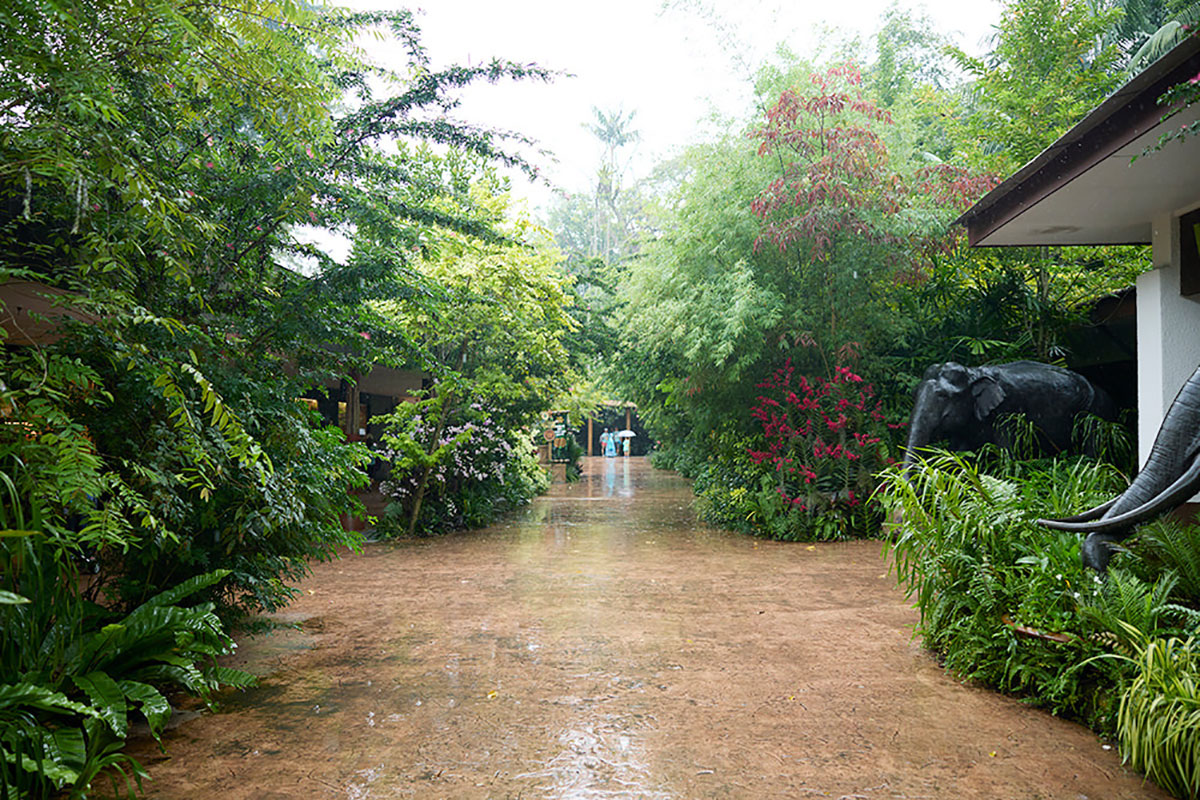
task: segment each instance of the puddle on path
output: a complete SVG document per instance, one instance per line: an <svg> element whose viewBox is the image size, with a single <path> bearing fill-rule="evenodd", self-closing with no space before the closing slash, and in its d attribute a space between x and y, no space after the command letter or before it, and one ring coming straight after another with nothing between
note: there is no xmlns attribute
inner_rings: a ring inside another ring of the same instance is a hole
<svg viewBox="0 0 1200 800"><path fill-rule="evenodd" d="M1085 730L949 679L910 638L915 614L895 587L875 541L807 546L759 541L709 528L696 522L686 481L648 468L643 459L588 459L583 481L561 485L493 528L435 539L367 546L365 553L318 566L287 613L300 629L244 642L237 659L265 675L260 688L225 696L221 711L188 721L165 735L166 756L146 741L131 751L151 772L147 795L165 800L270 800L280 798L546 798L551 800L804 797L911 798L1163 798L1131 775Z"/></svg>

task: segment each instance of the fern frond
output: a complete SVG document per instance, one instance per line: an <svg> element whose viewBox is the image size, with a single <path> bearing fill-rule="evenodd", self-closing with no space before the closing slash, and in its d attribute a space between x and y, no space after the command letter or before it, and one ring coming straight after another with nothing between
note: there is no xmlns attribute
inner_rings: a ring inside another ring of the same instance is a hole
<svg viewBox="0 0 1200 800"><path fill-rule="evenodd" d="M1161 560L1166 568L1174 571L1178 577L1177 596L1192 601L1200 601L1200 525L1185 525L1169 520L1162 520L1144 528L1140 534L1140 540L1153 556Z"/></svg>
<svg viewBox="0 0 1200 800"><path fill-rule="evenodd" d="M1115 637L1120 646L1115 649L1125 652L1136 648L1144 641L1160 631L1162 617L1168 613L1168 602L1177 580L1173 573L1168 572L1153 583L1147 583L1131 573L1113 567L1099 593L1093 600L1080 604L1081 615Z"/></svg>

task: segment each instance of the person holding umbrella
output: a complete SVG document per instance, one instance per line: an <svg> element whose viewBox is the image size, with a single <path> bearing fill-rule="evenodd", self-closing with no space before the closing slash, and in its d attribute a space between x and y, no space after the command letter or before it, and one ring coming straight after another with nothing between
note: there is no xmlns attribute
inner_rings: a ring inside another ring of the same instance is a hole
<svg viewBox="0 0 1200 800"><path fill-rule="evenodd" d="M623 455L626 457L630 456L631 444L632 439L636 434L631 430L627 429L616 433L614 435L622 440Z"/></svg>

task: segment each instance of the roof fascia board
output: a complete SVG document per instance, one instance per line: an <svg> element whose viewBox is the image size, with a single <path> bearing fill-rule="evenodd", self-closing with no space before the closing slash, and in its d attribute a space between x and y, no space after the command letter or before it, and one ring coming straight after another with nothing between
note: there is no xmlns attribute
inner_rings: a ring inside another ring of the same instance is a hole
<svg viewBox="0 0 1200 800"><path fill-rule="evenodd" d="M981 199L954 222L967 226L969 244L976 247L991 234L1027 209L1059 189L1125 145L1159 125L1168 110L1157 104L1158 98L1171 87L1195 76L1200 70L1200 40L1193 35L1119 89L1052 145Z"/></svg>

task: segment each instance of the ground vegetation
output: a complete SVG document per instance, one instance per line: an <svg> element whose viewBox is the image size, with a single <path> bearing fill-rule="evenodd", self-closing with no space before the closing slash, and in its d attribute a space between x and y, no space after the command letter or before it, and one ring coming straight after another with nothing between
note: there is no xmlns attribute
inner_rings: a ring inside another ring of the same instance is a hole
<svg viewBox="0 0 1200 800"><path fill-rule="evenodd" d="M1126 485L1126 476L1101 460L1020 461L994 452L979 459L943 452L920 462L907 478L894 469L885 474L883 496L897 523L887 539L899 577L920 610L919 634L951 671L1080 721L1117 740L1124 758L1178 797L1197 797L1195 639L1200 618L1197 577L1200 573L1200 524L1161 520L1145 527L1120 551L1104 577L1081 565L1079 536L1044 529L1035 520L1069 515L1075 509L1104 501Z"/></svg>

